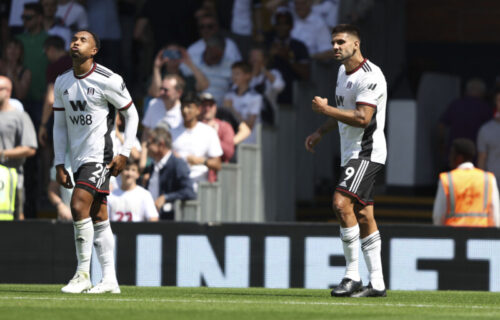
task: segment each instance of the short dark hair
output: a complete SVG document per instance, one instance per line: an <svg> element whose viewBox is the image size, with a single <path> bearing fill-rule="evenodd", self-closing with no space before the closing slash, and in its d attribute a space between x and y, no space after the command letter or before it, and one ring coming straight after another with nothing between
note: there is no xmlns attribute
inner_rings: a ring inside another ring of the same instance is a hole
<svg viewBox="0 0 500 320"><path fill-rule="evenodd" d="M340 24L333 28L333 29L331 34L343 33L347 33L353 35L359 39L361 39L361 35L360 30L357 26L350 24Z"/></svg>
<svg viewBox="0 0 500 320"><path fill-rule="evenodd" d="M273 21L272 21L274 26L277 24L278 20L278 18L284 18L287 24L293 27L294 23L293 15L292 14L287 7L285 10L282 6L280 9L279 7L273 17Z"/></svg>
<svg viewBox="0 0 500 320"><path fill-rule="evenodd" d="M46 49L50 47L52 47L58 50L64 51L65 49L65 41L59 36L53 35L51 36L50 36L45 40L43 45L44 49Z"/></svg>
<svg viewBox="0 0 500 320"><path fill-rule="evenodd" d="M149 135L151 139L152 139L154 143L162 143L169 149L173 148L172 147L172 140L171 133L166 129L162 127L156 127L151 131Z"/></svg>
<svg viewBox="0 0 500 320"><path fill-rule="evenodd" d="M192 91L187 91L181 98L181 104L182 106L190 104L195 104L196 106L200 106L201 104L201 99L199 95L196 92Z"/></svg>
<svg viewBox="0 0 500 320"><path fill-rule="evenodd" d="M472 140L464 138L457 138L452 141L452 145L451 147L455 154L455 156L461 155L464 159L466 161L474 161L475 156L476 154L476 150L474 142Z"/></svg>
<svg viewBox="0 0 500 320"><path fill-rule="evenodd" d="M100 50L101 46L100 40L98 36L93 32L87 29L83 29L76 31L74 34L81 32L86 32L90 34L93 38L97 49Z"/></svg>
<svg viewBox="0 0 500 320"><path fill-rule="evenodd" d="M131 157L130 156L127 160L126 165L126 167L135 166L139 169L139 161Z"/></svg>
<svg viewBox="0 0 500 320"><path fill-rule="evenodd" d="M239 61L232 64L231 69L239 69L245 73L248 74L252 72L252 68L250 64L248 62L244 61Z"/></svg>
<svg viewBox="0 0 500 320"><path fill-rule="evenodd" d="M33 10L36 14L43 15L43 9L42 5L38 2L32 2L30 3L25 3L24 5L24 9L27 10Z"/></svg>

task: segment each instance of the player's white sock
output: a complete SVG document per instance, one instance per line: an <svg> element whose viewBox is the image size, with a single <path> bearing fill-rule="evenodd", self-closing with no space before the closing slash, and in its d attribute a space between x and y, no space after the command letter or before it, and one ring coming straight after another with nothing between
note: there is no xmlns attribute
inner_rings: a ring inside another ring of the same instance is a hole
<svg viewBox="0 0 500 320"><path fill-rule="evenodd" d="M111 229L109 220L99 222L94 225L94 243L96 251L97 256L102 268L103 280L112 281L116 281L116 276L114 258L114 251L115 243L113 234Z"/></svg>
<svg viewBox="0 0 500 320"><path fill-rule="evenodd" d="M76 251L77 258L78 262L77 271L80 271L88 273L90 272L90 263L92 251L92 247L94 234L94 231L91 218L87 218L82 220L74 222L74 236Z"/></svg>
<svg viewBox="0 0 500 320"><path fill-rule="evenodd" d="M364 257L369 273L370 281L374 289L379 290L384 290L385 287L382 270L381 253L381 240L380 235L378 230L361 240L361 245Z"/></svg>
<svg viewBox="0 0 500 320"><path fill-rule="evenodd" d="M340 232L346 264L346 271L344 277L351 279L355 281L359 281L360 279L358 262L359 258L359 237L360 231L359 226L357 223L355 226L347 228L340 227Z"/></svg>

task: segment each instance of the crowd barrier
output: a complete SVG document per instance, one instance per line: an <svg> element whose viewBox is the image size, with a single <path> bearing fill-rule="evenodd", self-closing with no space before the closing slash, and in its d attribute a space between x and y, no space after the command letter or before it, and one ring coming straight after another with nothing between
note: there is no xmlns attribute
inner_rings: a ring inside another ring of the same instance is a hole
<svg viewBox="0 0 500 320"><path fill-rule="evenodd" d="M267 224L229 224L161 222L157 223L112 223L116 241L116 263L119 282L124 285L155 286L305 288L326 289L338 283L343 276L344 262L338 225L332 224L279 223ZM388 225L380 227L382 239L382 261L386 284L389 289L402 290L469 290L500 291L500 229L460 229L419 225ZM47 283L62 284L72 277L76 266L72 224L47 221L28 221L24 222L0 222L0 283ZM100 269L97 259L92 258L92 282L100 281ZM364 283L368 282L365 264L360 253L361 274Z"/></svg>

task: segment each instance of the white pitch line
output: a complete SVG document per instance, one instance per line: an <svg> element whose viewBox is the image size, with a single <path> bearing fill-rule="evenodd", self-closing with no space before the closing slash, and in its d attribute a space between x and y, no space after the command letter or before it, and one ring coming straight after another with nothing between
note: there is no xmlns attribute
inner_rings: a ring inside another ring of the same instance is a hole
<svg viewBox="0 0 500 320"><path fill-rule="evenodd" d="M196 299L179 299L153 298L149 299L131 298L109 298L101 299L96 296L92 298L88 297L74 296L76 297L40 297L18 296L2 296L0 300L30 300L34 301L39 300L62 301L95 301L130 302L148 302L171 303L200 303L241 304L270 304L293 305L314 305L337 306L369 306L402 307L406 308L410 307L417 308L435 308L468 309L485 309L500 310L500 306L486 306L472 305L468 306L454 305L441 305L419 304L389 303L378 304L372 303L335 302L335 301L330 302L310 301L312 302L294 301L274 301L240 300L218 300Z"/></svg>

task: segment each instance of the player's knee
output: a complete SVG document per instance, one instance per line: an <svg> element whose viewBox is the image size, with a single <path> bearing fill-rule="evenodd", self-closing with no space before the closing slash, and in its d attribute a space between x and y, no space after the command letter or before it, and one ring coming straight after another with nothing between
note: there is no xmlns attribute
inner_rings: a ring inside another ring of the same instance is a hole
<svg viewBox="0 0 500 320"><path fill-rule="evenodd" d="M374 223L375 222L374 217L372 214L368 214L363 212L358 212L357 215L357 219L360 225L361 224L366 225L370 225Z"/></svg>
<svg viewBox="0 0 500 320"><path fill-rule="evenodd" d="M333 200L333 210L336 214L336 215L340 217L347 214L348 210L349 212L350 201L344 197L341 197L335 196Z"/></svg>

